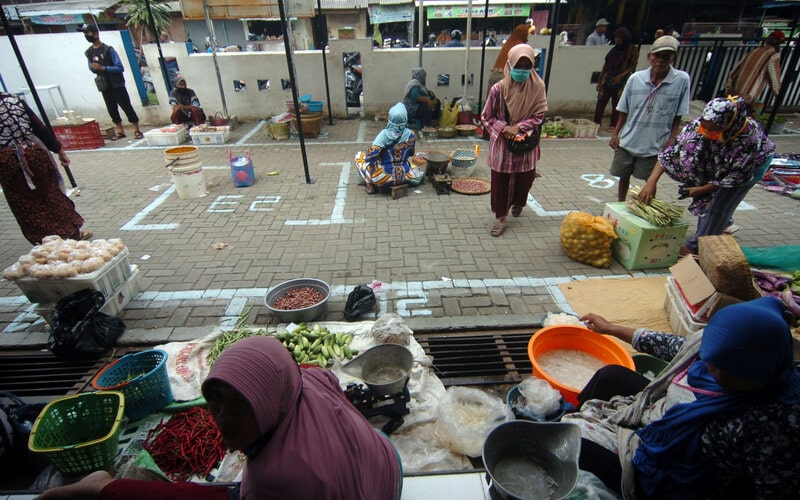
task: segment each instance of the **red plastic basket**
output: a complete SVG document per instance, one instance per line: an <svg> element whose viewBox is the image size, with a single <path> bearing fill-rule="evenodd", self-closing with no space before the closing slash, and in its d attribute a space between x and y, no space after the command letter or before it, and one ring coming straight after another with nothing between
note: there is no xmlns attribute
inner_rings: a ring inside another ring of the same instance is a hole
<svg viewBox="0 0 800 500"><path fill-rule="evenodd" d="M105 143L101 133L99 125L97 121L92 121L82 125L62 126L54 126L53 131L65 150L72 150L95 149L102 147Z"/></svg>

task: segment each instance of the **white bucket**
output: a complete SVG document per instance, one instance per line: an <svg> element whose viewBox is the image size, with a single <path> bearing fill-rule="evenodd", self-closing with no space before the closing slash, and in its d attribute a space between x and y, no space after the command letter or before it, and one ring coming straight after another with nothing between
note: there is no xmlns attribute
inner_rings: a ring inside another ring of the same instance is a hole
<svg viewBox="0 0 800 500"><path fill-rule="evenodd" d="M199 162L189 165L173 167L169 169L174 184L175 184L178 196L183 199L187 199L203 197L207 194L206 184L203 173L202 164Z"/></svg>

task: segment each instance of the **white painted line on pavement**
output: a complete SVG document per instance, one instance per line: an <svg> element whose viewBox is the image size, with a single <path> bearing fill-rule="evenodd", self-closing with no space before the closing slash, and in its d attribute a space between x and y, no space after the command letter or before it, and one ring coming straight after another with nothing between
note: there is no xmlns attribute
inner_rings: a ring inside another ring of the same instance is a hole
<svg viewBox="0 0 800 500"><path fill-rule="evenodd" d="M337 224L344 224L363 223L364 219L348 219L344 218L344 210L346 202L346 196L351 167L350 162L335 162L331 163L320 163L320 165L341 165L341 170L335 200L330 219L286 220L284 224L294 226L330 225Z"/></svg>
<svg viewBox="0 0 800 500"><path fill-rule="evenodd" d="M536 201L532 194L529 193L528 198L528 206L530 206L536 215L541 217L552 216L566 216L570 212L569 210L553 211L549 211L545 210L543 206Z"/></svg>
<svg viewBox="0 0 800 500"><path fill-rule="evenodd" d="M236 145L240 145L244 143L251 137L261 130L264 125L266 121L262 119L251 129L251 131L246 134L240 139L236 143Z"/></svg>
<svg viewBox="0 0 800 500"><path fill-rule="evenodd" d="M365 139L366 126L366 122L362 120L359 125L358 133L357 134L356 143L363 143Z"/></svg>
<svg viewBox="0 0 800 500"><path fill-rule="evenodd" d="M139 224L147 215L158 207L176 190L176 186L174 184L141 211L135 215L132 219L119 229L123 231L144 230L163 230L174 229L180 226L176 223L170 224Z"/></svg>

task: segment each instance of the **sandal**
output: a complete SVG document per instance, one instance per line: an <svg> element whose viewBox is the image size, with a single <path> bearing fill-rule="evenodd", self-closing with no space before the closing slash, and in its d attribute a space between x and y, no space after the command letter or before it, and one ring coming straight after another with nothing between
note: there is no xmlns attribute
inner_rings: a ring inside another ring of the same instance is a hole
<svg viewBox="0 0 800 500"><path fill-rule="evenodd" d="M693 251L688 247L686 245L682 245L679 249L679 256L682 257L689 255L697 255L697 252Z"/></svg>
<svg viewBox="0 0 800 500"><path fill-rule="evenodd" d="M512 206L511 210L511 214L515 217L519 217L521 214L523 207L516 206Z"/></svg>
<svg viewBox="0 0 800 500"><path fill-rule="evenodd" d="M498 222L499 223L495 223L490 232L491 236L496 237L498 237L503 234L504 231L507 225L508 224L502 224Z"/></svg>
<svg viewBox="0 0 800 500"><path fill-rule="evenodd" d="M89 240L92 238L93 234L91 231L85 230L81 230L80 233L79 239L82 240Z"/></svg>
<svg viewBox="0 0 800 500"><path fill-rule="evenodd" d="M144 138L143 134L139 131L136 131L134 135L134 138L138 140ZM124 135L123 136L124 138Z"/></svg>
<svg viewBox="0 0 800 500"><path fill-rule="evenodd" d="M126 135L126 134L118 132L117 131L111 140L114 141L121 139L127 136Z"/></svg>

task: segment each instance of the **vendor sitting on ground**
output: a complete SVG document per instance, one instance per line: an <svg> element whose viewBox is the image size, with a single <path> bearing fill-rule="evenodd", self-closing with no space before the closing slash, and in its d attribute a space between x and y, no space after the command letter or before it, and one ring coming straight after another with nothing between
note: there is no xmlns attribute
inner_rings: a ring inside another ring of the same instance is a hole
<svg viewBox="0 0 800 500"><path fill-rule="evenodd" d="M406 109L408 121L415 127L428 127L432 126L432 121L439 118L441 106L439 99L436 98L432 91L428 90L426 86L426 72L422 67L417 67L411 70L411 78L404 89L403 100Z"/></svg>
<svg viewBox="0 0 800 500"><path fill-rule="evenodd" d="M187 87L186 80L181 76L176 76L174 83L174 89L170 92L169 99L169 103L172 107L171 123L178 125L188 122L195 126L203 124L206 120L206 116L200 106L199 100L195 92L191 89Z"/></svg>
<svg viewBox="0 0 800 500"><path fill-rule="evenodd" d="M411 166L411 160L415 150L416 137L412 130L406 127L407 123L406 107L401 103L397 103L389 111L388 125L375 138L371 147L365 152L359 151L356 155L355 161L357 170L366 184L366 193L373 194L384 188L405 184L415 179Z"/></svg>
<svg viewBox="0 0 800 500"><path fill-rule="evenodd" d="M774 297L763 297L755 300L727 306L714 314L703 331L687 338L644 329L634 329L612 324L594 313L581 317L594 332L612 335L631 344L636 350L672 361L653 382L619 365L609 365L597 371L578 397L579 411L565 416L561 421L579 424L582 435L580 468L596 475L609 487L629 498L705 499L711 498L774 499L796 498L800 487L800 373L793 363L793 342L782 302Z"/></svg>
<svg viewBox="0 0 800 500"><path fill-rule="evenodd" d="M315 499L348 500L359 499L396 500L400 495L402 476L399 456L388 438L375 429L345 396L335 375L328 370L308 365L300 367L281 343L272 337L252 336L238 341L226 349L217 359L202 386L203 394L226 447L230 450L242 450L246 456L239 494L225 486L203 485L191 482L173 483L114 478L106 471L96 471L75 484L52 489L43 493L39 499L83 499L92 498L121 500L148 499L225 500L229 498L255 499Z"/></svg>

